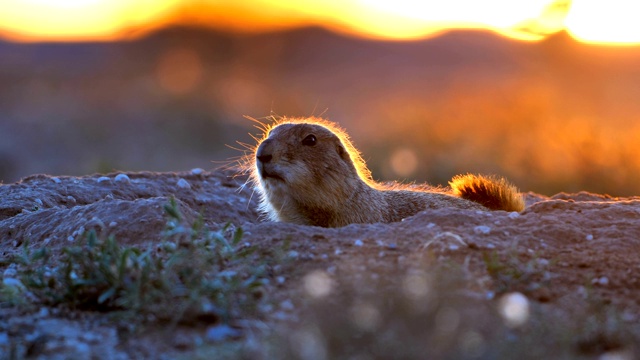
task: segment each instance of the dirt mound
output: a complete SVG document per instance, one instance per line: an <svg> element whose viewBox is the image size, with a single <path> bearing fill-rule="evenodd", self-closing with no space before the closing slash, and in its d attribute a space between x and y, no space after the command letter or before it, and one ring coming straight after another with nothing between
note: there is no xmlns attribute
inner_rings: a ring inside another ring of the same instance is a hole
<svg viewBox="0 0 640 360"><path fill-rule="evenodd" d="M636 323L640 318L640 277L640 198L614 198L589 193L559 194L550 198L530 193L526 195L527 208L523 213L489 212L449 209L424 211L401 222L389 224L351 225L336 230L279 223L261 223L252 190L244 185L246 180L229 172L204 172L196 170L188 173L132 173L73 177L33 176L16 183L0 185L0 251L5 259L18 252L26 242L34 249L46 246L53 252L78 241L87 230L95 230L98 235L115 235L120 243L147 246L158 243L166 225L165 206L173 197L187 222L195 221L201 213L208 227L217 231L229 222L244 230L243 241L264 250L280 248L286 242L286 264L274 267L271 294L274 303L263 319L267 324L303 316L304 305L298 302L307 275L317 270L337 280L348 279L357 283L372 278L400 282L397 275L418 264L454 264L472 280L465 290L480 299L493 299L504 293L520 292L537 306L565 313L596 298L616 311L625 323ZM48 357L58 353L72 356L107 358L154 357L164 352L194 351L213 329L194 327L172 332L171 339L141 334L133 340L118 340L112 325L99 321L101 314L61 315L56 308L43 307L36 313L23 313L20 309L2 306L0 317L0 353ZM588 355L597 355L617 348L596 346ZM6 277L11 264L6 260L0 265ZM67 330L52 333L51 326ZM105 346L113 348L117 344L118 350L104 351ZM590 344L603 340L596 337Z"/></svg>

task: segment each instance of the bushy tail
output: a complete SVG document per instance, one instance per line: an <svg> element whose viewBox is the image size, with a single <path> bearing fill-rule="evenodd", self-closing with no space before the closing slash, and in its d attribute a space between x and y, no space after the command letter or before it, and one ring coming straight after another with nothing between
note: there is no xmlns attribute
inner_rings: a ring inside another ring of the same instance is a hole
<svg viewBox="0 0 640 360"><path fill-rule="evenodd" d="M455 176L449 183L455 195L468 200L476 202L491 210L520 211L524 210L524 200L518 189L504 178L497 177L468 174Z"/></svg>

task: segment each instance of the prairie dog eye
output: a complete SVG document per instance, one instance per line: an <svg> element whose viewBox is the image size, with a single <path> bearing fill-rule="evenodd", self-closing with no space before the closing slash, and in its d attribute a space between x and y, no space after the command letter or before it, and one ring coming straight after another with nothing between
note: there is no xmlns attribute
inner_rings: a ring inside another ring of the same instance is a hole
<svg viewBox="0 0 640 360"><path fill-rule="evenodd" d="M312 134L307 136L302 140L302 144L306 146L313 146L316 144L317 140L316 136Z"/></svg>

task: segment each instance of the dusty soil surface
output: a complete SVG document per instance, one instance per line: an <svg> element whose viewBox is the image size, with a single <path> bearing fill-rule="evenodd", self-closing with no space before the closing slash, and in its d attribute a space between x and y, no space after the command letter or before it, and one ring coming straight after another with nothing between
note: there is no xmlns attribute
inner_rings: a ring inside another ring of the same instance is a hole
<svg viewBox="0 0 640 360"><path fill-rule="evenodd" d="M101 235L114 235L123 244L150 246L157 242L166 223L163 206L174 196L184 216L193 220L201 213L211 229L220 229L228 222L244 229L244 240L265 250L289 243L286 264L274 270L273 281L267 292L272 304L260 319L244 319L246 326L239 320L234 326L242 331L222 341L247 343L268 335L270 330L305 319L305 285L309 274L319 271L336 281L357 284L373 279L385 279L391 283L402 281L400 275L412 268L447 264L460 270L465 275L467 296L494 304L502 293L523 293L534 308L563 316L578 308L584 308L595 299L616 313L622 323L635 327L640 318L640 198L613 198L589 193L559 194L550 198L530 193L526 195L527 207L523 213L483 212L450 209L425 211L398 223L347 226L338 230L263 222L255 210L256 200L243 178L224 171L194 173L129 173L73 177L38 175L0 186L0 256L7 259L20 250L25 241L33 248L47 246L53 253L77 241L86 230L94 229ZM205 343L220 344L215 332L218 323L173 328L168 335L160 326L152 326L142 333L123 336L120 328L105 320L101 313L64 310L43 306L31 311L3 304L0 312L0 357L25 356L36 358L100 358L109 359L194 357ZM584 356L600 356L608 351L623 351L624 359L639 355L636 349L617 345L606 339L595 339L592 347L582 352ZM217 351L219 357L237 355L231 346L231 352ZM10 264L3 263L1 271L6 271ZM610 342L598 347L597 341Z"/></svg>

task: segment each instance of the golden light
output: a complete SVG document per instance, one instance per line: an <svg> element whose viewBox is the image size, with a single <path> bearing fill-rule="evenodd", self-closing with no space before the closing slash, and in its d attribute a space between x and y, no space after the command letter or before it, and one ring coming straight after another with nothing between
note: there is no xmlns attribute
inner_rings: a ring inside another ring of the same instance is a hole
<svg viewBox="0 0 640 360"><path fill-rule="evenodd" d="M174 24L202 25L215 28L248 32L275 30L300 26L320 26L345 34L372 38L403 39L427 38L452 29L480 29L492 31L518 40L540 40L553 33L566 30L579 41L613 44L640 44L640 30L635 24L635 14L639 14L640 7L635 0L533 0L523 1L501 0L423 0L251 0L237 1L215 0L2 0L0 4L0 36L18 41L51 41L120 40L143 34L157 28Z"/></svg>
<svg viewBox="0 0 640 360"><path fill-rule="evenodd" d="M50 40L62 41L71 40L109 40L120 34L128 28L147 26L166 15L167 10L174 10L180 0L163 0L159 1L149 0L5 0L0 2L0 33L12 39L37 41Z"/></svg>
<svg viewBox="0 0 640 360"><path fill-rule="evenodd" d="M613 0L607 1L585 0L574 0L571 6L571 11L565 20L565 25L570 34L575 38L582 41L596 43L615 45L635 45L640 44L640 28L638 25L638 14L640 14L640 3L636 0Z"/></svg>

